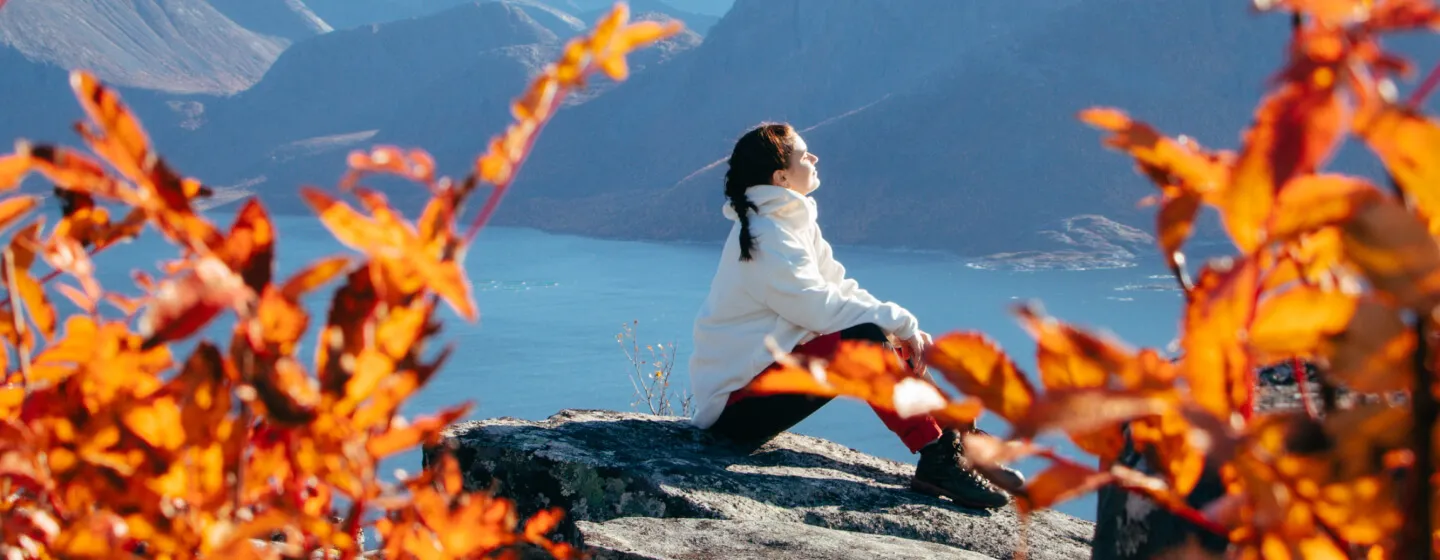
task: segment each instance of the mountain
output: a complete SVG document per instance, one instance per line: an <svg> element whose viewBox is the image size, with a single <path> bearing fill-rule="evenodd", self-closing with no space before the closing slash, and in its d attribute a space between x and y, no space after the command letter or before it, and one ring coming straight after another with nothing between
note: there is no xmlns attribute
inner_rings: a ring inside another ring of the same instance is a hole
<svg viewBox="0 0 1440 560"><path fill-rule="evenodd" d="M211 5L236 23L248 29L259 33L294 41L329 32L334 29L306 5L305 0L208 0Z"/></svg>
<svg viewBox="0 0 1440 560"><path fill-rule="evenodd" d="M547 227L626 237L705 239L718 237L719 182L680 184L685 178L726 157L736 136L760 120L785 120L805 129L822 123L859 150L849 157L815 141L828 196L848 190L846 176L830 170L841 161L892 177L889 197L905 191L907 172L915 179L946 172L943 160L924 161L909 168L895 166L890 160L945 148L962 127L929 114L928 107L964 105L945 84L955 69L985 64L1022 49L1021 38L1044 33L1070 2L1049 2L1046 8L1019 13L999 4L910 0L830 2L822 0L740 0L697 48L665 66L635 78L604 97L562 113L542 137L507 206L496 219L514 225L535 225L527 216L564 216L547 222ZM894 204L874 204L887 190L878 186L851 199L825 202L826 216L852 206L873 208L880 214L902 212L912 220L933 210L922 204L910 210ZM926 242L917 222L877 231L847 226L831 235L848 240ZM873 111L909 111L898 120L881 122L881 132L858 129L850 123ZM917 127L935 131L886 145L867 142L867 134ZM586 131L607 130L606 142L599 146ZM1004 196L988 190L988 200Z"/></svg>
<svg viewBox="0 0 1440 560"><path fill-rule="evenodd" d="M282 39L268 36L243 28L203 0L128 0L123 2L94 0L10 0L0 12L0 48L14 49L26 57L64 68L88 68L111 84L182 94L228 94L243 90L258 80L288 43Z"/></svg>
<svg viewBox="0 0 1440 560"><path fill-rule="evenodd" d="M462 4L475 2L477 0L305 0L307 4L322 18L338 29L346 29L431 15ZM633 12L652 11L695 22L694 29L702 29L711 24L730 7L732 0L627 0ZM595 15L609 10L616 2L611 0L528 0L533 4L546 6L556 12L580 18L587 24L595 21Z"/></svg>
<svg viewBox="0 0 1440 560"><path fill-rule="evenodd" d="M1281 61L1289 21L1281 15L1256 16L1243 6L1219 3L1158 3L1141 0L1040 1L1023 11L997 4L909 0L831 2L827 0L739 0L699 47L591 102L566 110L546 130L495 223L622 238L715 241L730 227L720 215L723 163L736 137L761 120L786 120L803 129L812 150L819 155L821 220L832 242L944 250L966 255L1065 248L1055 233L1074 217L1095 215L1151 232L1154 208L1137 208L1137 201L1154 191L1126 156L1102 148L1099 133L1076 120L1076 112L1094 105L1118 106L1172 134L1185 133L1210 146L1236 148L1266 79ZM1341 158L1341 165L1358 165L1358 158ZM603 143L591 131L606 131Z"/></svg>
<svg viewBox="0 0 1440 560"><path fill-rule="evenodd" d="M526 0L469 2L429 16L332 32L296 43L278 59L264 79L243 93L207 106L205 127L181 150L179 160L221 183L263 179L279 208L294 208L293 184L334 181L343 171L345 152L362 146L384 143L426 147L462 171L483 150L490 136L502 130L510 121L510 103L542 68L558 56L564 40L582 29L576 19L573 26L548 7ZM699 36L690 32L667 48L651 49L631 61L635 73L664 62L686 47L700 44ZM599 95L613 85L596 80L589 95Z"/></svg>
<svg viewBox="0 0 1440 560"><path fill-rule="evenodd" d="M683 13L696 14L718 18L730 10L736 0L625 0L635 12L654 9L653 4L660 4L669 9L660 9L668 13L672 9ZM591 13L608 10L614 5L616 0L548 0L559 8L579 13Z"/></svg>
<svg viewBox="0 0 1440 560"><path fill-rule="evenodd" d="M705 14L684 10L676 7L680 2L665 3L658 0L627 0L632 19L677 19L683 22L688 30L692 31L702 36L708 33L709 29L721 18L717 15ZM609 3L596 9L581 12L580 18L587 22L595 22L608 13L612 7ZM566 0L550 0L550 4L561 5L567 5ZM656 18L657 14L666 18Z"/></svg>

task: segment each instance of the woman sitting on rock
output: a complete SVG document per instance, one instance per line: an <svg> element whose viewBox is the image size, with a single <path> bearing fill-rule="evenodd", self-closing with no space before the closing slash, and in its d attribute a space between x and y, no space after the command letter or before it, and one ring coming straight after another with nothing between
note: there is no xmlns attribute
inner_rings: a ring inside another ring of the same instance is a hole
<svg viewBox="0 0 1440 560"><path fill-rule="evenodd" d="M777 367L766 344L767 337L796 354L830 359L842 340L870 340L915 358L911 365L924 375L922 356L931 336L920 330L915 315L895 303L878 300L845 275L845 269L834 257L816 222L816 202L808 195L819 187L815 156L791 125L765 123L742 136L734 146L725 180L727 203L721 212L735 223L725 243L710 292L696 318L689 370L696 407L693 424L741 444L757 446L792 427L831 399L801 394L758 395L748 392L747 385L757 376ZM928 495L942 495L971 508L997 508L1009 502L1005 494L966 466L958 430L943 430L929 414L902 418L892 410L871 406L882 422L920 459L910 487ZM1004 470L1019 486L1019 472Z"/></svg>

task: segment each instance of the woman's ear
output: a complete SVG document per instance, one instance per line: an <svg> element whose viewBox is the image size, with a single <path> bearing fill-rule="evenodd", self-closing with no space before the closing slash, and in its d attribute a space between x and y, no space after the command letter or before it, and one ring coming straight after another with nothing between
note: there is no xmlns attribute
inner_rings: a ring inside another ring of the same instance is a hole
<svg viewBox="0 0 1440 560"><path fill-rule="evenodd" d="M776 186L784 186L784 170L777 170L772 173L772 184Z"/></svg>

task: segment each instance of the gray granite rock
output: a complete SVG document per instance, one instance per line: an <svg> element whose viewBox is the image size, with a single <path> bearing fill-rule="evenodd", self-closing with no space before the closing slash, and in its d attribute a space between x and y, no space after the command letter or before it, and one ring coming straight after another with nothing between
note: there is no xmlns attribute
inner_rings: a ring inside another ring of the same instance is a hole
<svg viewBox="0 0 1440 560"><path fill-rule="evenodd" d="M684 560L717 558L740 559L765 558L885 559L892 560L987 560L989 556L948 546L910 539L829 529L801 523L683 518L624 517L601 523L582 521L577 524L595 560Z"/></svg>
<svg viewBox="0 0 1440 560"><path fill-rule="evenodd" d="M516 501L522 515L555 505L569 512L554 537L585 547L586 531L575 522L587 522L591 532L619 518L644 517L662 519L723 520L736 522L693 526L690 543L757 542L753 551L725 550L718 557L793 557L786 549L764 550L764 543L803 539L809 529L797 525L848 532L855 540L874 536L874 548L911 540L916 552L928 542L958 552L968 551L990 558L1011 559L1022 544L1022 525L1012 506L993 511L973 510L908 490L913 465L878 458L817 438L786 433L752 453L738 450L689 425L683 418L594 410L564 410L541 422L502 418L456 424L446 431L443 446L453 450L465 474L467 489L495 488L499 494ZM1026 557L1039 560L1088 558L1093 523L1047 510L1030 516L1024 538ZM628 521L600 531L610 543L624 535L675 530L675 526L640 526L640 521ZM427 466L441 448L433 446L424 452ZM634 555L672 553L682 558L681 551L634 551ZM886 557L857 551L857 557Z"/></svg>

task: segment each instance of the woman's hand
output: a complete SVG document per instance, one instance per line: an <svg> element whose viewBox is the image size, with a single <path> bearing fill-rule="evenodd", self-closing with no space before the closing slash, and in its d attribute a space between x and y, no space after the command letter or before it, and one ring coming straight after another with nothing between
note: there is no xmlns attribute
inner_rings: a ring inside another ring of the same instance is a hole
<svg viewBox="0 0 1440 560"><path fill-rule="evenodd" d="M907 350L907 357L910 363L912 370L918 375L923 376L927 375L928 367L925 361L924 356L925 352L933 342L931 336L927 332L917 330L915 336L902 342L903 347Z"/></svg>

